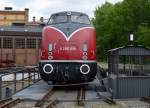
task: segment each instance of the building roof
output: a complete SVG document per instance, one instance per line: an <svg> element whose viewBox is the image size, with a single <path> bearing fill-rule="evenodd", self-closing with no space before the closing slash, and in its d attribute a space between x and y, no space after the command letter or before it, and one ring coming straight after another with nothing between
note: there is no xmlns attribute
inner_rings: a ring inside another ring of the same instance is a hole
<svg viewBox="0 0 150 108"><path fill-rule="evenodd" d="M7 25L9 26L0 26L0 36L3 36L1 35L6 36L7 35L8 36L13 35L11 36L18 35L40 35L41 36L43 26L37 25L39 26L21 26L9 25L11 26Z"/></svg>
<svg viewBox="0 0 150 108"><path fill-rule="evenodd" d="M8 10L0 10L0 13L5 14L11 13L12 14L24 14L26 12L24 11L16 11L10 10L12 11Z"/></svg>
<svg viewBox="0 0 150 108"><path fill-rule="evenodd" d="M142 46L142 45L135 46L131 45L127 45L129 46L125 46L112 49L107 52L111 55L149 55L150 57L150 48Z"/></svg>
<svg viewBox="0 0 150 108"><path fill-rule="evenodd" d="M4 10L0 10L0 13L5 14L24 14L30 10L27 8L26 8L23 10L13 10L13 8L11 7L5 7Z"/></svg>

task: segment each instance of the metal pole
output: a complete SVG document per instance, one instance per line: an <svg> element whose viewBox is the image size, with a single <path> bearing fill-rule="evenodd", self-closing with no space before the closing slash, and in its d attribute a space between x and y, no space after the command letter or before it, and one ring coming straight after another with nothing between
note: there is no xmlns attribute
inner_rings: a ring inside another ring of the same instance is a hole
<svg viewBox="0 0 150 108"><path fill-rule="evenodd" d="M39 47L38 42L39 44L39 38L36 38L36 50L35 50L36 62L35 64L37 67L38 63L39 59L38 61L39 55L39 50L38 45Z"/></svg>
<svg viewBox="0 0 150 108"><path fill-rule="evenodd" d="M1 44L0 42L1 46L1 62L2 64L2 60L3 56L2 58L3 52L2 54L3 50L3 37L1 37Z"/></svg>
<svg viewBox="0 0 150 108"><path fill-rule="evenodd" d="M35 81L35 71L36 71L34 67L34 83Z"/></svg>
<svg viewBox="0 0 150 108"><path fill-rule="evenodd" d="M38 76L38 81L40 79L40 75L39 68L37 72Z"/></svg>
<svg viewBox="0 0 150 108"><path fill-rule="evenodd" d="M24 58L25 56L24 61L24 66L27 65L27 37L25 37L25 53Z"/></svg>
<svg viewBox="0 0 150 108"><path fill-rule="evenodd" d="M16 93L16 73L14 73L14 93Z"/></svg>
<svg viewBox="0 0 150 108"><path fill-rule="evenodd" d="M22 90L24 87L24 69L22 72Z"/></svg>
<svg viewBox="0 0 150 108"><path fill-rule="evenodd" d="M12 42L13 40L12 44L13 43L12 47L13 45L12 50L13 62L15 63L16 52L15 43L15 38L11 38L13 39ZM13 63L13 65L14 65L14 64Z"/></svg>
<svg viewBox="0 0 150 108"><path fill-rule="evenodd" d="M30 82L31 78L29 77L31 77L29 69L28 70L28 85L30 85Z"/></svg>
<svg viewBox="0 0 150 108"><path fill-rule="evenodd" d="M2 99L2 77L0 75L0 99Z"/></svg>

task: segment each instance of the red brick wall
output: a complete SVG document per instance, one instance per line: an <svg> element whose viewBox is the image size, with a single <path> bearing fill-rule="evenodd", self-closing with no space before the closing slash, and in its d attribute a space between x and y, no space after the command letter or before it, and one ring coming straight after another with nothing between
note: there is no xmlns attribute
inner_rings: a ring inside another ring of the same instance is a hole
<svg viewBox="0 0 150 108"><path fill-rule="evenodd" d="M8 55L8 60L13 60L14 57L15 61L15 65L18 66L34 65L35 65L39 64L37 62L39 57L37 56L39 56L38 53L39 51L34 50L36 49L15 49L14 51L14 55L13 57L13 53L12 49L3 49L1 50L0 48L0 60L1 60L5 61L6 59L6 55Z"/></svg>

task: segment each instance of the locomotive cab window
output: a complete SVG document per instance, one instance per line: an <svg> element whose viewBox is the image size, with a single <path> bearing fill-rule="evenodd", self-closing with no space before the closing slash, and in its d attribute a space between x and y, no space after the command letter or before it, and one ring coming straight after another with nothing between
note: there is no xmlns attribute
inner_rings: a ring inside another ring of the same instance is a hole
<svg viewBox="0 0 150 108"><path fill-rule="evenodd" d="M71 23L69 22L77 23L90 24L90 21L87 15L85 14L80 13L68 12L69 13L64 12L64 13L53 14L50 19L48 23L48 24L52 24L67 23Z"/></svg>
<svg viewBox="0 0 150 108"><path fill-rule="evenodd" d="M51 16L49 23L50 24L54 24L63 23L67 22L67 15L56 14L56 15Z"/></svg>
<svg viewBox="0 0 150 108"><path fill-rule="evenodd" d="M79 23L90 24L90 22L88 16L84 15L80 14L82 15L71 15L71 21L74 22Z"/></svg>

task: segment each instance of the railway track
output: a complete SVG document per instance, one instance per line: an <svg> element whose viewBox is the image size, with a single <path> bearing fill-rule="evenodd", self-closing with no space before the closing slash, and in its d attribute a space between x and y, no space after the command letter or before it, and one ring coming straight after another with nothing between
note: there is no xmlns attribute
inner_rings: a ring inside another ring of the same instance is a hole
<svg viewBox="0 0 150 108"><path fill-rule="evenodd" d="M114 101L111 97L110 99L109 97L104 100L104 101L109 104L112 105L116 105L116 101Z"/></svg>
<svg viewBox="0 0 150 108"><path fill-rule="evenodd" d="M77 95L77 104L80 106L84 106L85 105L84 101L85 103L85 87L81 87L78 92Z"/></svg>
<svg viewBox="0 0 150 108"><path fill-rule="evenodd" d="M48 100L55 92L55 88L54 87L48 91L43 97L42 99L36 102L35 107L41 107L44 103L48 101Z"/></svg>
<svg viewBox="0 0 150 108"><path fill-rule="evenodd" d="M54 100L50 102L49 103L46 107L47 108L54 108L52 107L56 106L57 103L59 103L59 100Z"/></svg>
<svg viewBox="0 0 150 108"><path fill-rule="evenodd" d="M0 103L0 108L11 108L21 102L22 101L18 98L16 99L8 98L10 99L1 100Z"/></svg>
<svg viewBox="0 0 150 108"><path fill-rule="evenodd" d="M0 100L0 106L9 101L13 99L12 98L8 98L6 99Z"/></svg>
<svg viewBox="0 0 150 108"><path fill-rule="evenodd" d="M57 105L59 104L61 105L62 103L67 102L71 103L78 106L85 106L86 104L86 102L94 102L94 100L86 99L86 94L85 96L86 90L87 85L82 86L84 85L80 86L75 86L74 88L70 87L66 87L68 88L62 86L56 87L54 87L47 92L43 97L42 99L36 102L35 107L44 108L53 108L60 105ZM75 97L76 94L76 98L71 98L70 99L68 95L72 94L68 92L70 92L73 91L73 95L75 95L72 97ZM109 103L110 104L117 104L113 101L108 99L106 100L108 101L107 104ZM94 88L93 90L96 92ZM62 98L63 97L65 98Z"/></svg>
<svg viewBox="0 0 150 108"><path fill-rule="evenodd" d="M148 97L142 97L141 100L150 104L150 96L146 96Z"/></svg>
<svg viewBox="0 0 150 108"><path fill-rule="evenodd" d="M74 100L69 100L71 99L65 100L63 100L59 99L59 92L64 91L65 91L66 96L68 95L66 94L70 91L68 90L72 91L70 89L61 87L54 87L47 92L43 97L43 98L35 103L35 107L42 108L40 107L45 108L53 108L60 102L71 102L76 103L77 101L77 105L80 106L84 106L85 104L85 92L86 90L84 86L80 87L77 87L77 90L75 90L76 93L74 94L77 94L77 98ZM56 98L52 98L52 96L54 97ZM68 89L67 90L67 91L64 90ZM55 94L56 96L56 97L54 96ZM58 98L57 96L58 94Z"/></svg>

